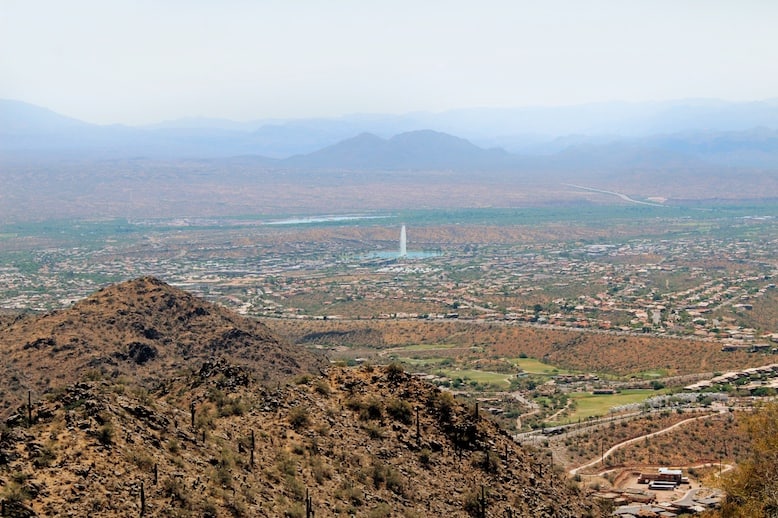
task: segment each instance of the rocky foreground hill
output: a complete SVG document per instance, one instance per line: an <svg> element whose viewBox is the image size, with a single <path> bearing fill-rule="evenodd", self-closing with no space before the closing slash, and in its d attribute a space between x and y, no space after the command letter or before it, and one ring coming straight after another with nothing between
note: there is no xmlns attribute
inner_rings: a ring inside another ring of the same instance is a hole
<svg viewBox="0 0 778 518"><path fill-rule="evenodd" d="M328 363L323 357L278 339L261 322L246 318L173 287L156 278L146 277L106 287L67 309L46 314L21 316L0 321L0 351L4 360L0 363L0 376L4 382L0 388L0 417L7 416L15 404L26 400L29 389L35 399L53 389L71 384L88 375L115 379L129 378L148 387L176 372L199 367L207 359L217 356L237 365L250 367L253 377L269 385L302 373L321 373Z"/></svg>
<svg viewBox="0 0 778 518"><path fill-rule="evenodd" d="M15 383L37 387L29 402L12 407L0 429L0 494L4 516L400 516L495 516L574 517L597 514L544 454L521 447L473 407L462 405L453 396L412 377L396 366L323 369L316 355L274 339L260 324L243 320L150 278L104 289L65 312L17 321L5 327L16 337L28 337L24 342L2 341L3 355L11 360L10 372L25 372ZM138 342L157 352L137 355ZM210 318L220 327L210 328L201 320ZM103 322L102 334L87 325ZM197 307L209 314L197 315Z"/></svg>

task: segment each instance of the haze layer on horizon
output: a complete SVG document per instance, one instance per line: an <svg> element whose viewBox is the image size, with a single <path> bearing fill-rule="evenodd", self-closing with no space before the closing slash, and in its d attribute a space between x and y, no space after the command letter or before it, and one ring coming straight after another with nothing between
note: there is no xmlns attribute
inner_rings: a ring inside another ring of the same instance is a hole
<svg viewBox="0 0 778 518"><path fill-rule="evenodd" d="M120 0L109 2L94 0L4 0L0 5L0 97L33 103L88 122L142 124L190 116L216 117L237 120L331 116L355 113L401 113L475 107L555 106L595 102L711 98L744 101L775 97L778 87L778 69L774 66L778 37L773 24L778 18L778 3L754 0L740 2L687 0L643 2L554 0L546 2L494 0L488 2L396 0L392 2L283 0L209 2L201 0Z"/></svg>

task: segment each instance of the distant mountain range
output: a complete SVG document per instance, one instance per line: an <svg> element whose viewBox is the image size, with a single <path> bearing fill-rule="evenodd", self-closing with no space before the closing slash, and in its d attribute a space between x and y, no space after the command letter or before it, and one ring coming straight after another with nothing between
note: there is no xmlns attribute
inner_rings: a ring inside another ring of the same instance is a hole
<svg viewBox="0 0 778 518"><path fill-rule="evenodd" d="M218 119L190 118L141 127L93 125L61 115L47 109L16 101L0 100L0 152L5 159L51 156L55 157L113 159L134 158L221 158L251 155L255 164L294 169L395 169L412 170L435 169L484 170L507 169L557 170L601 168L612 169L677 165L740 167L778 167L778 100L743 103L703 100L650 103L614 103L552 108L478 109L399 115L355 115L342 118L237 122Z"/></svg>
<svg viewBox="0 0 778 518"><path fill-rule="evenodd" d="M279 162L283 167L318 169L379 169L394 170L401 169L424 170L446 169L461 170L492 168L509 165L513 157L501 149L485 150L464 139L431 130L421 130L399 134L389 139L384 139L367 132L306 155L298 155Z"/></svg>

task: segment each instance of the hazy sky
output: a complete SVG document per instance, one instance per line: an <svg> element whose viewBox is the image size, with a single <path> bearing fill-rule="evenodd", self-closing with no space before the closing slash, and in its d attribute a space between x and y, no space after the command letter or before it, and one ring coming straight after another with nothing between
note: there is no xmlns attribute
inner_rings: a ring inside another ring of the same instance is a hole
<svg viewBox="0 0 778 518"><path fill-rule="evenodd" d="M330 116L351 113L401 113L418 110L437 111L460 107L557 105L616 100L636 101L707 97L735 100L778 98L778 1L770 0L602 0L480 0L212 0L0 0L0 98L23 100L90 122L139 124L187 116L223 117L240 120L280 117Z"/></svg>

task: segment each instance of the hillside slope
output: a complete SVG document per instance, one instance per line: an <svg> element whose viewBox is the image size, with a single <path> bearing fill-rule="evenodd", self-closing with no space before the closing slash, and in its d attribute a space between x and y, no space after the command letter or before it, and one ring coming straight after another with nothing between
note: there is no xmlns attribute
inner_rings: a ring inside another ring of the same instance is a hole
<svg viewBox="0 0 778 518"><path fill-rule="evenodd" d="M223 361L206 364L202 371L168 381L151 392L105 379L79 383L51 398L32 404L33 426L24 428L25 417L13 420L0 436L0 494L13 516L305 516L306 493L315 516L419 517L424 516L478 516L481 494L487 516L512 516L575 517L592 515L578 489L550 464L550 458L518 445L472 407L464 407L451 396L394 368L332 369L326 377L301 377L295 384L270 390L245 377L245 371Z"/></svg>
<svg viewBox="0 0 778 518"><path fill-rule="evenodd" d="M238 315L166 284L158 279L147 277L109 286L67 309L43 315L6 319L0 326L0 352L4 358L0 374L5 382L0 397L0 417L7 416L11 408L26 399L28 389L37 397L55 388L72 384L87 375L116 378L128 377L150 387L175 372L200 369L203 362L213 357L223 358L235 364L249 367L253 377L269 385L302 373L319 373L329 362L304 348L279 340L261 323Z"/></svg>

